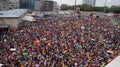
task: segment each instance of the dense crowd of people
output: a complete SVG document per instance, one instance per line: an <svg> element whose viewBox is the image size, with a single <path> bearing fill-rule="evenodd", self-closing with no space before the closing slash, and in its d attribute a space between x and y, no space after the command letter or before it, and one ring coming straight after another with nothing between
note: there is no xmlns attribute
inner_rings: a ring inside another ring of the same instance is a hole
<svg viewBox="0 0 120 67"><path fill-rule="evenodd" d="M42 18L39 22L26 23L25 26L22 27L14 31L9 30L0 34L0 63L3 64L3 67L103 67L116 57L120 51L120 30L116 29L110 22L109 24L110 20L107 18L97 18L97 19L90 16L77 16L71 15L73 16L65 17L63 16L59 16L53 19Z"/></svg>

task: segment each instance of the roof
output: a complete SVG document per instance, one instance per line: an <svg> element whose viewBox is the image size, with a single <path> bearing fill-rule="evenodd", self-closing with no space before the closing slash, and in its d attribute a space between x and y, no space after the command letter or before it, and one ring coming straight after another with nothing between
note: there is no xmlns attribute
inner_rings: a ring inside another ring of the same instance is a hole
<svg viewBox="0 0 120 67"><path fill-rule="evenodd" d="M12 10L2 11L0 11L0 18L9 17L7 18L12 17L19 17L25 13L26 11L27 13L27 9L16 9Z"/></svg>
<svg viewBox="0 0 120 67"><path fill-rule="evenodd" d="M116 58L107 65L104 67L120 67L120 56L119 56Z"/></svg>

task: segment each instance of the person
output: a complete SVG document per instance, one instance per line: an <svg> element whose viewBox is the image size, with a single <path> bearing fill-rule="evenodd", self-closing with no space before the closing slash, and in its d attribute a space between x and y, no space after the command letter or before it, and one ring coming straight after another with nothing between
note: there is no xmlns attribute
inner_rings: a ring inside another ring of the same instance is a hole
<svg viewBox="0 0 120 67"><path fill-rule="evenodd" d="M79 67L77 66L84 67L96 67L105 66L108 62L109 64L109 59L113 59L117 56L116 51L120 51L119 47L120 41L120 31L110 24L110 20L108 17L107 19L103 18L93 19L91 20L92 17L90 16L86 16L82 15L78 17L79 16L74 15L66 16L67 15L59 16L59 15L54 18L42 18L40 22L32 23L26 23L24 27L20 27L20 28L14 31L8 31L1 34L0 35L0 50L1 48L0 57L0 63L9 65L13 65L13 67L38 67ZM114 51L115 51L115 54L112 55L107 52L107 50ZM11 48L16 48L16 51L10 51ZM4 47L3 45L4 43Z"/></svg>

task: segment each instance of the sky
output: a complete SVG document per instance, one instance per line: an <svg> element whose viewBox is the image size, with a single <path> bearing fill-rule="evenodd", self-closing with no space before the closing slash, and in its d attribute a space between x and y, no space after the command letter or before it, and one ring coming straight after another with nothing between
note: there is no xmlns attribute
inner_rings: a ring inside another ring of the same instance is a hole
<svg viewBox="0 0 120 67"><path fill-rule="evenodd" d="M58 1L56 2L60 5L63 4L74 5L75 4L75 0L52 0L54 1ZM120 0L107 0L106 5L110 7L110 6L115 5L120 5ZM105 2L105 0L96 0L96 6L104 6ZM81 5L82 4L82 0L77 0L77 5L80 4Z"/></svg>

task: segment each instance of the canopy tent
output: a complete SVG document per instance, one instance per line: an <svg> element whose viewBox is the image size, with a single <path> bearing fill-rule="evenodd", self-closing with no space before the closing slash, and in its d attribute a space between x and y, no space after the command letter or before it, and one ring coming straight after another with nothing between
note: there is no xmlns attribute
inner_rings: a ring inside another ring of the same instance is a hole
<svg viewBox="0 0 120 67"><path fill-rule="evenodd" d="M120 56L116 57L115 59L105 66L106 67L120 67Z"/></svg>
<svg viewBox="0 0 120 67"><path fill-rule="evenodd" d="M33 22L37 20L33 17L31 16L30 16L27 16L23 17L23 20Z"/></svg>

